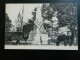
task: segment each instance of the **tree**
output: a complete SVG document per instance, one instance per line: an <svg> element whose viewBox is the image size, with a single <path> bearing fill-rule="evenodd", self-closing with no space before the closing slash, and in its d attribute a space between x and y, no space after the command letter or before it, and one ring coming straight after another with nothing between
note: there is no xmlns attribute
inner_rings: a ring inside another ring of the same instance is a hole
<svg viewBox="0 0 80 60"><path fill-rule="evenodd" d="M46 21L46 19L50 21L51 20L54 15L55 17L55 13L57 10L57 16L59 24L59 28L62 27L66 26L71 30L72 36L72 41L74 39L75 27L76 29L77 21L77 9L76 11L77 6L76 5L78 4L74 3L53 3L55 4L51 3L50 4L49 3L47 7L46 5L48 4L43 4L42 9L42 13L43 19L45 19Z"/></svg>
<svg viewBox="0 0 80 60"><path fill-rule="evenodd" d="M5 40L11 40L12 35L9 33L11 26L12 26L11 21L6 13L5 14Z"/></svg>
<svg viewBox="0 0 80 60"><path fill-rule="evenodd" d="M12 24L11 25L11 20L9 18L8 14L5 13L5 31L8 32L9 32Z"/></svg>
<svg viewBox="0 0 80 60"><path fill-rule="evenodd" d="M32 13L33 17L32 18L34 22L36 19L36 12L37 8L36 7Z"/></svg>
<svg viewBox="0 0 80 60"><path fill-rule="evenodd" d="M54 16L56 16L54 14L57 10L58 14L57 12L57 18L59 19L59 23L60 27L63 27L67 25L72 23L72 21L74 21L76 25L77 20L75 19L77 19L76 12L76 4L74 3L53 3L55 4L50 3L48 7L45 6L48 4L43 4L42 11L42 15L44 19L52 20L50 19Z"/></svg>

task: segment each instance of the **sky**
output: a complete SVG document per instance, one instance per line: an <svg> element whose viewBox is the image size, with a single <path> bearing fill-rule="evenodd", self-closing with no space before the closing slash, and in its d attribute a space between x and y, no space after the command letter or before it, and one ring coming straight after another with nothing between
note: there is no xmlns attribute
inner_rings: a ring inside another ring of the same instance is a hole
<svg viewBox="0 0 80 60"><path fill-rule="evenodd" d="M32 12L35 8L36 7L43 5L41 4L6 4L6 8L5 6L6 10L4 11L8 14L9 18L12 22L13 25L17 24L15 22L17 19L17 17L20 11L20 14L23 8L24 5L24 12L23 17L24 15L23 20L25 22L29 21L27 20L31 18L32 18Z"/></svg>

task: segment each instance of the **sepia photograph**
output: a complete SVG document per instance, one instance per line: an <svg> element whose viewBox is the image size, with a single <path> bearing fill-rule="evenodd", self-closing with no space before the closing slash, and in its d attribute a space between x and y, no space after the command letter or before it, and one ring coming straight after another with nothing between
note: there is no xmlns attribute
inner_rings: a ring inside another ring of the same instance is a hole
<svg viewBox="0 0 80 60"><path fill-rule="evenodd" d="M11 3L7 4L9 3L5 4L5 40L4 49L34 49L55 50L78 50L78 26L77 22L78 24L77 13L77 3L24 3L26 4L17 3L15 4Z"/></svg>

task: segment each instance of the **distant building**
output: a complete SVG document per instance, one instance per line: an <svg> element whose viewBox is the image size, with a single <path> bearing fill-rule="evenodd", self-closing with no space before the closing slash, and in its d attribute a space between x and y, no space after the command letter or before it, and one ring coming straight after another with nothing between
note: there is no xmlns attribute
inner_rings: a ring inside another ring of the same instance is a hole
<svg viewBox="0 0 80 60"><path fill-rule="evenodd" d="M19 12L18 16L17 16L17 20L15 21L16 22L16 29L17 29L17 31L22 32L22 29L23 29L23 13L24 13L24 5L21 13ZM22 14L21 14L22 13Z"/></svg>

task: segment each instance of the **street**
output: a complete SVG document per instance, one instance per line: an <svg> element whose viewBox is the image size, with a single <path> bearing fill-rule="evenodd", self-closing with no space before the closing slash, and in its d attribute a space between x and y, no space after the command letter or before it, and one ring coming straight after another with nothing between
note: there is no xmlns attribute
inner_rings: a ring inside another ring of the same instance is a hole
<svg viewBox="0 0 80 60"><path fill-rule="evenodd" d="M29 41L20 41L19 45L18 43L17 45L15 40L12 41L8 41L7 44L6 43L4 48L7 49L39 49L46 50L44 49L53 50L78 50L78 46L73 46L75 45L69 46L70 45L64 46L63 42L62 44L61 42L59 46L56 46L56 43L51 43L49 46L47 42L46 41L46 44L44 40L43 44L33 44L33 41L27 40ZM39 42L38 41L38 43L39 43Z"/></svg>

